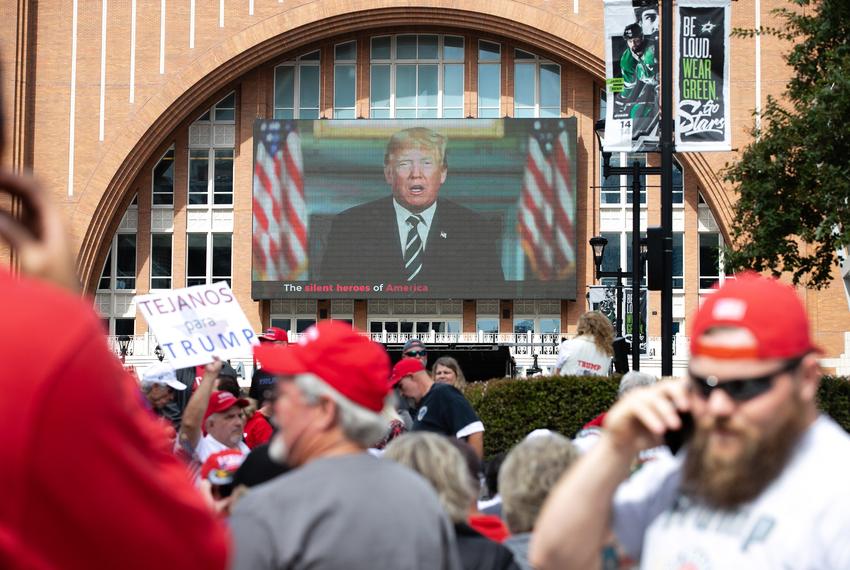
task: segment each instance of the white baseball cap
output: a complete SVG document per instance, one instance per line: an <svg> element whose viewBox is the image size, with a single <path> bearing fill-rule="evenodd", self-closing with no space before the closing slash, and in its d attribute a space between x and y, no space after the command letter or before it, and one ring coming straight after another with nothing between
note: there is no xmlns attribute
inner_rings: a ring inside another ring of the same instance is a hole
<svg viewBox="0 0 850 570"><path fill-rule="evenodd" d="M166 385L176 390L180 391L185 390L188 386L177 380L174 368L170 365L165 363L159 363L150 366L143 372L141 380L144 382Z"/></svg>

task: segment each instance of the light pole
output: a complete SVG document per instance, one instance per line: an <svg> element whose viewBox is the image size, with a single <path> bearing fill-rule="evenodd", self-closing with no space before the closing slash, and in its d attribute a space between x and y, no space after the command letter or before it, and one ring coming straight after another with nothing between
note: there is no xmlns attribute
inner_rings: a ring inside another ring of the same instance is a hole
<svg viewBox="0 0 850 570"><path fill-rule="evenodd" d="M119 348L122 365L125 363L126 357L128 353L131 339L128 335L120 335L117 340Z"/></svg>
<svg viewBox="0 0 850 570"><path fill-rule="evenodd" d="M610 159L611 153L602 150L602 173L605 178L624 175L631 176L632 208L632 272L611 271L611 275L605 275L600 271L602 255L601 250L597 260L596 249L594 245L594 258L598 277L618 277L618 295L620 295L621 277L630 277L632 281L632 368L638 371L640 349L639 345L640 333L640 285L642 278L643 260L646 254L646 240L640 238L640 176L661 174L662 169L658 167L642 166L637 160L633 160L631 166L623 167L610 165ZM605 119L596 122L594 129L601 150L605 131ZM618 324L618 335L621 330ZM620 302L618 297L618 312Z"/></svg>

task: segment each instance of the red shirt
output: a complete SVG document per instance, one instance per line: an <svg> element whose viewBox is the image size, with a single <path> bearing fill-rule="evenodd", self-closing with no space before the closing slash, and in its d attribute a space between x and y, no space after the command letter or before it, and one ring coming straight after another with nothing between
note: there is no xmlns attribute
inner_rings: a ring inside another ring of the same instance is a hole
<svg viewBox="0 0 850 570"><path fill-rule="evenodd" d="M100 568L147 569L160 567L225 569L228 562L229 539L221 522L210 512L188 478L185 467L163 446L163 433L139 401L138 388L106 345L102 327L88 302L40 281L16 279L0 268L0 394L0 446L6 459L0 473L0 568Z"/></svg>
<svg viewBox="0 0 850 570"><path fill-rule="evenodd" d="M245 428L245 442L248 447L252 449L259 445L268 442L274 431L266 417L258 409L247 422Z"/></svg>

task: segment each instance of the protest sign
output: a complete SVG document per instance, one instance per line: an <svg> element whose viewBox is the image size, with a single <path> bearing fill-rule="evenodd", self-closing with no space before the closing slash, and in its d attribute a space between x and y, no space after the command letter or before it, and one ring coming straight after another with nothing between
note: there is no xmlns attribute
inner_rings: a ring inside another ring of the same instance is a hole
<svg viewBox="0 0 850 570"><path fill-rule="evenodd" d="M209 285L201 285L181 289L164 291L136 297L136 305L146 320L151 331L156 337L170 363L176 368L182 368L209 363L214 355L223 360L235 357L249 357L252 353L252 346L258 343L252 328L227 283L221 282Z"/></svg>

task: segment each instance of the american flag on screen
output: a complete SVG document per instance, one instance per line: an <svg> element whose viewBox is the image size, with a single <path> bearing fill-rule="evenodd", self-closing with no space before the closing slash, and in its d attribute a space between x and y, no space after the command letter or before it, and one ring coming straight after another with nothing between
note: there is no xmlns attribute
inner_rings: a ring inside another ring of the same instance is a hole
<svg viewBox="0 0 850 570"><path fill-rule="evenodd" d="M518 207L518 229L522 246L534 277L543 281L559 279L567 275L575 262L575 191L572 180L570 148L565 123L561 121L536 121L529 140L523 184Z"/></svg>
<svg viewBox="0 0 850 570"><path fill-rule="evenodd" d="M303 176L303 168L300 137L295 124L287 120L262 123L255 159L253 190L253 242L254 270L260 280L297 280L303 278L308 263L307 244L308 228Z"/></svg>

